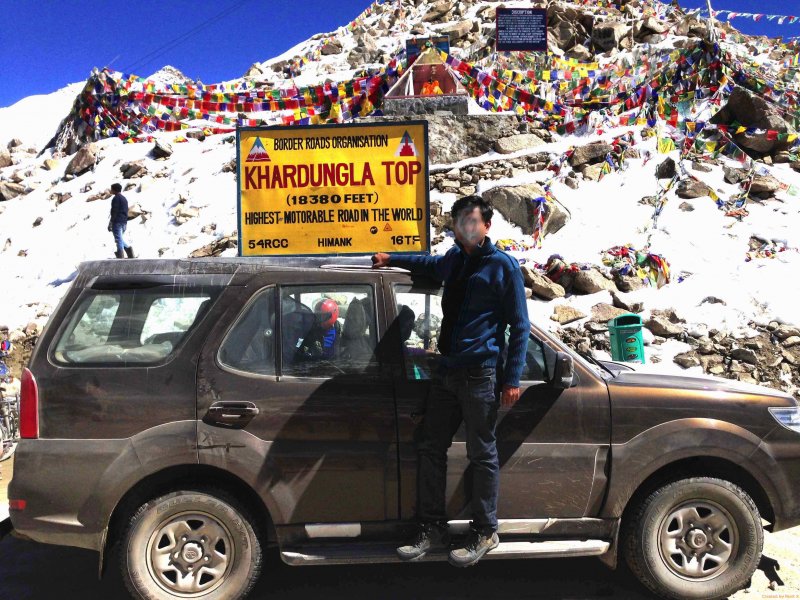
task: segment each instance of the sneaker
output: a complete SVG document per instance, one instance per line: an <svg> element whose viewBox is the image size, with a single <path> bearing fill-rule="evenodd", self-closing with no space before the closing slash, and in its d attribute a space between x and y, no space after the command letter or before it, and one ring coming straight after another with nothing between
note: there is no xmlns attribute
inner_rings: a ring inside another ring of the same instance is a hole
<svg viewBox="0 0 800 600"><path fill-rule="evenodd" d="M452 550L449 554L449 561L451 565L459 567L468 567L477 563L485 554L499 545L499 538L496 532L483 532L471 527L465 543L462 547Z"/></svg>
<svg viewBox="0 0 800 600"><path fill-rule="evenodd" d="M448 547L450 542L447 526L434 523L422 523L419 527L414 537L410 540L408 544L398 547L396 551L401 560L406 561L414 561L419 560L425 556L431 549L444 549Z"/></svg>

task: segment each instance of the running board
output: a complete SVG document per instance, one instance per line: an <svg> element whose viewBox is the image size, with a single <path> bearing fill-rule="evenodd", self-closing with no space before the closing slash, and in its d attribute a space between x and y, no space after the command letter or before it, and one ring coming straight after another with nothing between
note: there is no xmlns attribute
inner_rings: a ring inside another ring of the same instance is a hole
<svg viewBox="0 0 800 600"><path fill-rule="evenodd" d="M329 545L296 549L287 549L281 552L281 558L286 564L294 566L305 565L364 564L402 562L397 555L394 546L383 544L351 544L347 545ZM598 556L607 552L611 542L600 540L549 540L536 542L520 541L501 542L499 546L484 556L482 560L524 558L545 558ZM427 554L421 561L446 561L449 554L443 550Z"/></svg>

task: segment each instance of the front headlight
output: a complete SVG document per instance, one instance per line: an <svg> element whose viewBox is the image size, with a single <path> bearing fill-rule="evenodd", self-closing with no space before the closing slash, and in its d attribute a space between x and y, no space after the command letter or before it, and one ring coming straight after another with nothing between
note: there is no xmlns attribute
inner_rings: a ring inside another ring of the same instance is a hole
<svg viewBox="0 0 800 600"><path fill-rule="evenodd" d="M786 428L800 434L800 407L793 407L789 408L781 407L770 407L769 410L775 420Z"/></svg>

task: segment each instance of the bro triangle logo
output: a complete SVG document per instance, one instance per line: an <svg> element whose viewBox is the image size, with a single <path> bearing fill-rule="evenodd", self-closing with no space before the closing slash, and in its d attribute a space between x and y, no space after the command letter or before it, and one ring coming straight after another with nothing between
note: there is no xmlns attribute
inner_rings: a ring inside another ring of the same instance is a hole
<svg viewBox="0 0 800 600"><path fill-rule="evenodd" d="M400 145L395 153L395 156L408 157L413 157L417 156L417 151L413 141L407 130L405 131L401 139Z"/></svg>
<svg viewBox="0 0 800 600"><path fill-rule="evenodd" d="M260 138L256 138L256 140L251 149L247 157L245 162L265 162L271 160Z"/></svg>

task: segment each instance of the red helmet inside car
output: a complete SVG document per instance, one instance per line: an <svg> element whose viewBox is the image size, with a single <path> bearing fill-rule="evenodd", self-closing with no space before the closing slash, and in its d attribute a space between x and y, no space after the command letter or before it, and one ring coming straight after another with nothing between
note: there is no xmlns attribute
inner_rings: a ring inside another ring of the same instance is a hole
<svg viewBox="0 0 800 600"><path fill-rule="evenodd" d="M322 327L328 328L332 327L338 318L339 314L338 304L333 299L322 299L315 306L314 311L317 321Z"/></svg>

